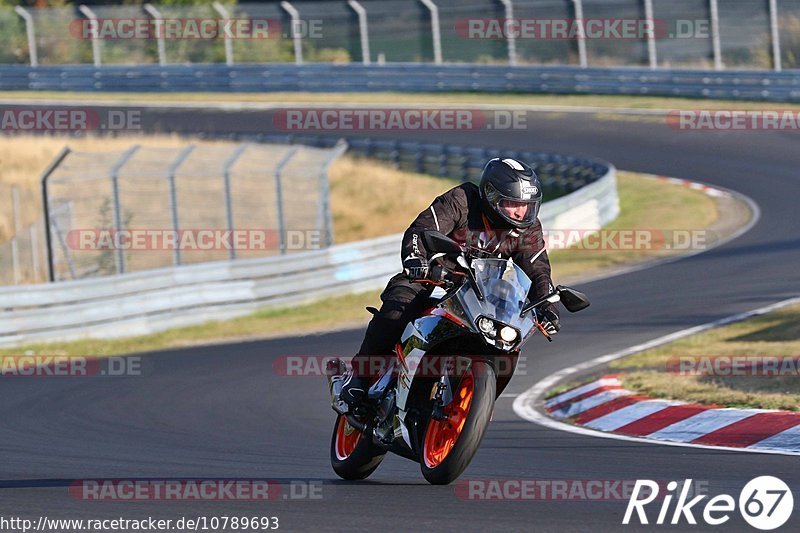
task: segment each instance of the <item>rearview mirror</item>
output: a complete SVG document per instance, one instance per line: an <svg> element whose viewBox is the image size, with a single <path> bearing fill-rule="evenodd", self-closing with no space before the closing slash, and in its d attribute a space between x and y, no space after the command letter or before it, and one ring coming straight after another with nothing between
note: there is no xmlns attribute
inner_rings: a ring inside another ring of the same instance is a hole
<svg viewBox="0 0 800 533"><path fill-rule="evenodd" d="M462 252L461 246L456 242L438 231L429 230L424 232L423 236L426 249L432 253L459 254Z"/></svg>
<svg viewBox="0 0 800 533"><path fill-rule="evenodd" d="M590 302L586 295L569 287L559 286L556 289L560 297L560 301L568 311L574 313L582 310L590 306Z"/></svg>

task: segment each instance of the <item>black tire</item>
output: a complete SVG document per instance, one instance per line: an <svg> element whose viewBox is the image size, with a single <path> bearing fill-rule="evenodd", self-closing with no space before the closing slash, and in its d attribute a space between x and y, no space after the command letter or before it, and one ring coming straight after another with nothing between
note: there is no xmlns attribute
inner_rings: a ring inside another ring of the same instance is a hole
<svg viewBox="0 0 800 533"><path fill-rule="evenodd" d="M353 450L348 454L343 453L337 444L337 437L341 426L343 431L351 430L358 433L357 429L351 428L344 417L339 415L335 423L331 443L331 462L334 472L340 477L347 480L361 480L367 478L381 463L387 452L375 445L370 439L359 433L358 439Z"/></svg>
<svg viewBox="0 0 800 533"><path fill-rule="evenodd" d="M443 460L437 465L429 467L426 457L426 437L434 422L432 418L428 423L421 445L421 452L420 463L422 474L429 483L438 485L450 483L459 477L470 463L478 449L488 426L493 409L495 397L496 379L493 367L485 361L473 361L472 367L474 384L472 401L463 428L451 450Z"/></svg>

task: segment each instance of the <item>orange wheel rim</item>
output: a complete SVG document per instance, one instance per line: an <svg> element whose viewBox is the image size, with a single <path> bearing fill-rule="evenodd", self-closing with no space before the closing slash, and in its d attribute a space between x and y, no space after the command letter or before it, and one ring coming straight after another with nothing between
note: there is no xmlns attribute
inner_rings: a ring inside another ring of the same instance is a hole
<svg viewBox="0 0 800 533"><path fill-rule="evenodd" d="M358 443L361 433L350 425L345 418L340 416L337 424L337 428L335 448L336 455L339 460L347 459L354 451Z"/></svg>
<svg viewBox="0 0 800 533"><path fill-rule="evenodd" d="M474 379L471 372L462 378L452 402L442 409L446 417L442 420L431 419L425 437L423 453L425 463L427 467L432 468L436 467L448 456L458 439L466 422L472 402L474 391Z"/></svg>

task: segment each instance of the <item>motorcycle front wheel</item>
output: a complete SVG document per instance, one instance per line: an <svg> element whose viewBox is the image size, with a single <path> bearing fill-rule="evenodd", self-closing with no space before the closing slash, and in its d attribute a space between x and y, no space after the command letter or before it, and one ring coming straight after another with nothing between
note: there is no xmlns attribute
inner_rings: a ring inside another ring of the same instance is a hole
<svg viewBox="0 0 800 533"><path fill-rule="evenodd" d="M467 467L478 449L490 421L495 398L496 379L493 367L485 361L475 361L455 387L453 393L453 401L442 408L445 416L442 420L430 418L425 432L420 463L423 476L430 484L448 484L457 479Z"/></svg>
<svg viewBox="0 0 800 533"><path fill-rule="evenodd" d="M331 462L333 469L338 476L347 480L359 480L367 478L381 463L386 452L374 444L369 437L364 435L358 430L352 427L343 416L339 415L335 423L331 444Z"/></svg>

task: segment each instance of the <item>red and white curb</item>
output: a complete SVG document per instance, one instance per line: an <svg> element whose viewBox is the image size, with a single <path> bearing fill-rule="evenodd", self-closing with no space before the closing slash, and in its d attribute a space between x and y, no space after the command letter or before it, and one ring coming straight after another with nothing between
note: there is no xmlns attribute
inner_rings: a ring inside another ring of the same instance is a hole
<svg viewBox="0 0 800 533"><path fill-rule="evenodd" d="M653 175L654 178L675 185L687 187L694 190L702 191L707 195L713 197L727 197L732 195L728 191L703 183L693 181L684 179L664 176L657 175Z"/></svg>
<svg viewBox="0 0 800 533"><path fill-rule="evenodd" d="M664 445L787 455L800 455L800 424L793 425L798 414L765 410L720 408L675 401L656 400L636 395L622 388L616 376L611 375L570 390L546 401L542 400L557 384L615 360L708 330L762 315L787 306L800 303L800 298L792 298L777 303L676 332L566 368L544 378L514 399L513 410L521 418L548 428L589 436ZM752 435L732 442L731 433ZM577 423L566 423L566 418L574 418ZM595 407L602 408L590 412Z"/></svg>
<svg viewBox="0 0 800 533"><path fill-rule="evenodd" d="M544 402L545 409L552 417L596 430L657 440L758 450L770 450L800 453L800 413L771 410L722 408L678 401L660 400L638 395L622 387L617 375L606 375L601 378L559 394Z"/></svg>

